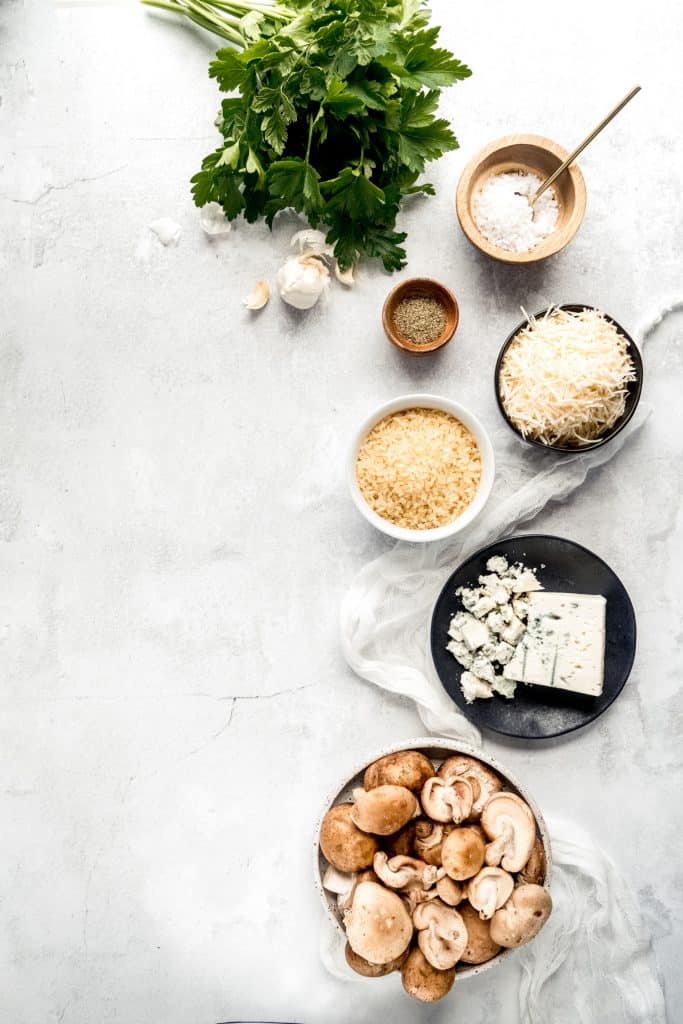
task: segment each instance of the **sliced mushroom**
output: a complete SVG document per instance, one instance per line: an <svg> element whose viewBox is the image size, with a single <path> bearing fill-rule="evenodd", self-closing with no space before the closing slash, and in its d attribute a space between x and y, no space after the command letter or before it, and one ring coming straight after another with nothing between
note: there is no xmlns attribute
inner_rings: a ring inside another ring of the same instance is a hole
<svg viewBox="0 0 683 1024"><path fill-rule="evenodd" d="M371 865L379 844L375 837L367 834L356 827L351 818L353 805L349 803L335 805L328 810L322 822L320 834L320 846L327 861L341 872L352 872L360 870Z"/></svg>
<svg viewBox="0 0 683 1024"><path fill-rule="evenodd" d="M418 944L425 957L433 967L439 970L446 970L455 966L467 944L467 932L463 921L457 910L444 904L439 898L417 906L413 914L413 922L418 932Z"/></svg>
<svg viewBox="0 0 683 1024"><path fill-rule="evenodd" d="M347 941L345 949L345 957L347 962L352 969L362 976L371 978L384 976L400 969L408 955L408 948L397 958L381 965L374 964L365 959L355 952Z"/></svg>
<svg viewBox="0 0 683 1024"><path fill-rule="evenodd" d="M458 755L446 759L438 770L438 774L449 786L458 779L464 779L470 783L473 793L473 801L470 816L478 818L481 814L486 803L491 796L502 789L502 782L493 770L477 759L464 755Z"/></svg>
<svg viewBox="0 0 683 1024"><path fill-rule="evenodd" d="M468 903L463 903L459 909L467 930L468 938L467 945L461 959L464 963L473 964L483 963L491 959L502 949L491 937L489 921L481 919L478 912Z"/></svg>
<svg viewBox="0 0 683 1024"><path fill-rule="evenodd" d="M481 869L485 859L486 846L478 832L471 828L467 827L453 830L444 841L442 848L442 863L448 875L456 881L463 881L476 875Z"/></svg>
<svg viewBox="0 0 683 1024"><path fill-rule="evenodd" d="M439 898L445 903L450 906L456 906L461 902L464 897L464 887L447 875L437 881L436 886L436 892Z"/></svg>
<svg viewBox="0 0 683 1024"><path fill-rule="evenodd" d="M373 763L366 770L364 776L364 789L370 790L382 785L392 785L401 786L417 792L421 789L425 781L434 774L434 768L430 760L420 752L412 750L405 750L386 755Z"/></svg>
<svg viewBox="0 0 683 1024"><path fill-rule="evenodd" d="M491 866L501 865L505 870L514 873L520 871L528 861L536 839L536 827L533 815L527 804L513 793L501 792L492 796L487 803L481 816L481 824L487 835L492 841L486 848L486 863Z"/></svg>
<svg viewBox="0 0 683 1024"><path fill-rule="evenodd" d="M401 855L388 859L386 852L378 851L375 855L373 863L374 871L384 884L393 889L405 889L418 887L427 890L437 882L439 869L415 858Z"/></svg>
<svg viewBox="0 0 683 1024"><path fill-rule="evenodd" d="M506 904L496 912L491 920L491 938L505 948L515 948L532 940L538 933L546 922L552 910L552 900L549 892L543 887L533 884L524 884L514 889Z"/></svg>
<svg viewBox="0 0 683 1024"><path fill-rule="evenodd" d="M414 848L414 841L416 833L417 819L410 821L396 833L384 838L382 845L390 857L401 855L412 855L416 852Z"/></svg>
<svg viewBox="0 0 683 1024"><path fill-rule="evenodd" d="M413 931L410 915L397 894L374 882L365 881L356 886L351 907L343 916L348 941L353 951L372 964L385 965L401 956L409 946Z"/></svg>
<svg viewBox="0 0 683 1024"><path fill-rule="evenodd" d="M514 880L509 873L498 867L485 867L469 881L467 889L467 896L470 903L479 913L482 920L490 920L496 911L504 905L510 897L514 888Z"/></svg>
<svg viewBox="0 0 683 1024"><path fill-rule="evenodd" d="M425 782L421 795L422 806L426 814L437 822L452 822L458 824L470 815L473 801L473 794L471 785L465 780L457 780L450 786L437 776L433 776Z"/></svg>
<svg viewBox="0 0 683 1024"><path fill-rule="evenodd" d="M541 838L537 836L529 859L520 872L519 878L523 882L533 884L542 884L545 880L547 866L544 848Z"/></svg>
<svg viewBox="0 0 683 1024"><path fill-rule="evenodd" d="M350 818L356 826L364 832L380 835L389 835L399 831L415 814L418 808L417 799L411 791L404 787L393 785L381 785L369 791L359 788L354 791L354 803Z"/></svg>
<svg viewBox="0 0 683 1024"><path fill-rule="evenodd" d="M416 854L426 862L441 867L442 859L442 844L447 835L456 827L452 824L438 823L422 818L415 821L415 835L413 845Z"/></svg>
<svg viewBox="0 0 683 1024"><path fill-rule="evenodd" d="M434 1002L444 997L451 989L455 980L455 967L444 971L435 969L427 960L419 947L415 947L409 953L401 968L402 983L406 993L414 998L427 1003Z"/></svg>

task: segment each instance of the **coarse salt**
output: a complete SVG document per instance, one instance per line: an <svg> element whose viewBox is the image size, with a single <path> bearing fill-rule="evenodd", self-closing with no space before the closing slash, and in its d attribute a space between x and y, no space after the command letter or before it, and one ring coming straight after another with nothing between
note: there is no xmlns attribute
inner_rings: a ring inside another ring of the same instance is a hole
<svg viewBox="0 0 683 1024"><path fill-rule="evenodd" d="M530 172L503 172L489 178L474 198L474 215L478 228L490 243L504 250L521 253L529 251L535 247L555 230L558 218L558 205L554 189L550 186L531 207L527 198L533 195L542 183L542 178Z"/></svg>

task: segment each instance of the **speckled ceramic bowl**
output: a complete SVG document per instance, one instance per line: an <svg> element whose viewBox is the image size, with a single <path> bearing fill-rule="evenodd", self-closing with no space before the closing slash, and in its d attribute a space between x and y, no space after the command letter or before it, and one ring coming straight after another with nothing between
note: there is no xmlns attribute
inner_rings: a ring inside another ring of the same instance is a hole
<svg viewBox="0 0 683 1024"><path fill-rule="evenodd" d="M461 754L473 757L494 769L503 780L505 788L519 795L528 805L533 812L546 859L546 871L544 883L548 887L551 878L552 862L550 839L547 827L539 808L527 789L492 757L465 744L456 744L453 740L435 737L419 737L409 739L378 751L348 776L343 779L326 804L316 826L314 845L314 882L330 925L345 936L342 920L335 896L323 888L322 879L328 864L320 848L320 832L323 818L332 805L352 800L352 793L355 788L363 786L364 772L369 765L385 755L404 750L416 750L424 754L437 765L450 756ZM515 949L504 949L489 961L478 965L457 964L456 969L456 982L475 976L498 965L515 952ZM400 972L395 972L386 978L400 978ZM374 984L381 979L371 979Z"/></svg>

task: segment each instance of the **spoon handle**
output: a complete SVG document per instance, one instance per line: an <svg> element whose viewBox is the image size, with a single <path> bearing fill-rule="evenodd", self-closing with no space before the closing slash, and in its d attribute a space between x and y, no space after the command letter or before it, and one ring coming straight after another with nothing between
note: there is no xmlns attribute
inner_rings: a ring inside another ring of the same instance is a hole
<svg viewBox="0 0 683 1024"><path fill-rule="evenodd" d="M532 206L540 196L556 179L580 154L607 125L642 88L638 85L631 90L628 94L598 125L565 160L540 186L530 199L530 203Z"/></svg>

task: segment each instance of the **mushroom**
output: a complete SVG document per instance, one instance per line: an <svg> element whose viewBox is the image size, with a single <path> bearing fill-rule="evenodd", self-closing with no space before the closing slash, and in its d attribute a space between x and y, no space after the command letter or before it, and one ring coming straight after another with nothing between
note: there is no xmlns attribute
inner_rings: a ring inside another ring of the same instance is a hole
<svg viewBox="0 0 683 1024"><path fill-rule="evenodd" d="M394 889L403 889L420 888L427 890L435 884L439 876L439 869L415 858L401 855L388 859L386 852L378 851L375 855L373 863L374 870L380 880L388 887Z"/></svg>
<svg viewBox="0 0 683 1024"><path fill-rule="evenodd" d="M524 884L514 889L507 903L494 914L491 920L490 933L493 941L507 948L513 948L525 944L535 937L548 919L552 910L552 900L549 892L543 887L533 884Z"/></svg>
<svg viewBox="0 0 683 1024"><path fill-rule="evenodd" d="M401 786L417 792L421 789L425 781L434 774L434 768L430 760L420 752L412 750L405 750L386 755L373 763L366 770L364 776L364 789L370 790L382 785L392 785Z"/></svg>
<svg viewBox="0 0 683 1024"><path fill-rule="evenodd" d="M486 804L481 819L481 824L490 840L494 840L486 847L486 863L491 866L501 865L506 871L513 873L520 871L528 861L536 839L536 829L534 817L528 805L513 793L507 792L500 792L493 795Z"/></svg>
<svg viewBox="0 0 683 1024"><path fill-rule="evenodd" d="M464 888L457 882L447 875L437 881L436 886L436 892L439 898L445 903L450 906L457 906L462 900L464 896Z"/></svg>
<svg viewBox="0 0 683 1024"><path fill-rule="evenodd" d="M385 838L382 845L390 857L400 855L412 855L414 852L414 841L416 833L417 820L415 819L410 821L401 829L396 833Z"/></svg>
<svg viewBox="0 0 683 1024"><path fill-rule="evenodd" d="M473 801L473 794L471 784L465 780L458 779L451 785L446 784L441 778L434 776L425 782L421 795L422 805L426 814L437 822L452 822L458 824L470 815Z"/></svg>
<svg viewBox="0 0 683 1024"><path fill-rule="evenodd" d="M496 911L504 905L510 897L514 888L514 878L501 868L488 866L483 868L469 882L467 888L467 896L470 903L479 913L483 920L490 920Z"/></svg>
<svg viewBox="0 0 683 1024"><path fill-rule="evenodd" d="M348 941L353 951L372 964L385 965L401 956L409 946L414 931L409 913L398 895L373 881L364 881L356 886L351 907L344 913L344 922Z"/></svg>
<svg viewBox="0 0 683 1024"><path fill-rule="evenodd" d="M529 859L520 872L519 877L522 882L534 884L541 884L545 881L546 871L546 860L544 847L541 839L537 836Z"/></svg>
<svg viewBox="0 0 683 1024"><path fill-rule="evenodd" d="M409 953L401 968L402 983L407 994L423 1002L434 1002L444 997L451 989L455 980L455 967L444 971L435 969L427 960L419 947L415 947Z"/></svg>
<svg viewBox="0 0 683 1024"><path fill-rule="evenodd" d="M372 881L379 884L379 880L373 869L369 868L352 875L353 883L351 887L342 893L337 894L337 906L342 912L347 910L351 906L355 889L362 881Z"/></svg>
<svg viewBox="0 0 683 1024"><path fill-rule="evenodd" d="M466 827L453 830L445 839L442 848L442 863L448 875L456 881L463 881L476 875L484 864L486 848L485 844L478 832L471 828Z"/></svg>
<svg viewBox="0 0 683 1024"><path fill-rule="evenodd" d="M464 921L468 936L468 942L461 959L464 963L473 964L483 963L491 959L499 952L501 947L491 938L490 927L490 922L482 919L477 911L469 903L465 903L458 909Z"/></svg>
<svg viewBox="0 0 683 1024"><path fill-rule="evenodd" d="M502 782L492 769L476 759L465 755L458 755L446 759L438 770L438 776L451 786L456 779L464 779L470 783L473 793L473 802L470 816L479 818L486 803L491 796L502 789Z"/></svg>
<svg viewBox="0 0 683 1024"><path fill-rule="evenodd" d="M432 822L427 819L418 819L415 823L415 836L413 844L415 853L427 863L441 866L442 860L442 845L445 838L453 829L455 825Z"/></svg>
<svg viewBox="0 0 683 1024"><path fill-rule="evenodd" d="M408 955L408 948L398 957L382 965L372 963L362 957L353 950L347 941L345 949L345 957L348 964L352 969L362 976L371 978L384 976L393 972L401 968Z"/></svg>
<svg viewBox="0 0 683 1024"><path fill-rule="evenodd" d="M360 870L371 865L378 846L377 839L358 829L351 819L353 805L349 803L335 805L328 810L322 822L320 833L320 846L325 857L329 863L342 872L351 872Z"/></svg>
<svg viewBox="0 0 683 1024"><path fill-rule="evenodd" d="M418 905L413 914L413 922L418 932L418 944L425 957L431 965L439 970L446 970L455 966L467 944L467 932L463 921L457 910L438 899Z"/></svg>
<svg viewBox="0 0 683 1024"><path fill-rule="evenodd" d="M356 826L364 832L379 835L389 835L399 831L415 814L418 808L417 799L411 791L404 787L393 785L381 785L369 791L358 788L354 790L354 803L351 813L351 819Z"/></svg>
<svg viewBox="0 0 683 1024"><path fill-rule="evenodd" d="M329 865L324 874L322 880L323 889L336 895L338 905L342 906L345 898L350 895L356 882L356 877L355 873L339 872L333 865Z"/></svg>

